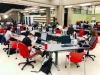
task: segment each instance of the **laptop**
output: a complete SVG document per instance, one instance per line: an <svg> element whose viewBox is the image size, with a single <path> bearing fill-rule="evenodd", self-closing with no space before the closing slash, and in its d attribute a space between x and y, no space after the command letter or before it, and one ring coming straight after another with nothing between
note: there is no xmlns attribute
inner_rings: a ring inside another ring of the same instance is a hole
<svg viewBox="0 0 100 75"><path fill-rule="evenodd" d="M77 27L77 25L75 24L73 24L73 28L76 29Z"/></svg>
<svg viewBox="0 0 100 75"><path fill-rule="evenodd" d="M61 39L61 46L64 47L69 47L74 45L71 44L71 40L70 36L62 36Z"/></svg>
<svg viewBox="0 0 100 75"><path fill-rule="evenodd" d="M41 39L42 41L46 41L47 39L47 33L46 32L42 32L41 35Z"/></svg>

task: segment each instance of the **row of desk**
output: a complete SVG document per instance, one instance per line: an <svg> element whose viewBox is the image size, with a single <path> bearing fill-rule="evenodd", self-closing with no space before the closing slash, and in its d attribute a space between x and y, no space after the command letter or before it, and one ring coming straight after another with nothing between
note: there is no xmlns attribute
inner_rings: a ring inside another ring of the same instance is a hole
<svg viewBox="0 0 100 75"><path fill-rule="evenodd" d="M58 63L58 52L69 51L80 49L85 49L87 47L81 47L73 45L74 46L68 47L61 47L61 44L48 44L48 50L46 51L49 51L50 55L51 58L52 56L53 51L55 54L55 59L54 64L56 67L59 72L60 70ZM17 39L18 41L22 41L25 36L23 35L19 35L21 36L14 38ZM43 49L44 49L43 45L37 44L38 47L42 46L40 47ZM39 31L34 31L37 32ZM49 35L51 35L50 33ZM54 35L54 34L53 33L53 35Z"/></svg>

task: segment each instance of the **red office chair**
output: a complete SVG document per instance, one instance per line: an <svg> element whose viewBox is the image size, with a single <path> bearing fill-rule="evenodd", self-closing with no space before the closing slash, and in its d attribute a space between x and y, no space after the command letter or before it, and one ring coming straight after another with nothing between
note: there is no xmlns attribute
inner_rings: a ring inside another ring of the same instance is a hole
<svg viewBox="0 0 100 75"><path fill-rule="evenodd" d="M15 32L14 27L12 27L12 32Z"/></svg>
<svg viewBox="0 0 100 75"><path fill-rule="evenodd" d="M67 27L63 25L63 29L65 29Z"/></svg>
<svg viewBox="0 0 100 75"><path fill-rule="evenodd" d="M56 34L61 34L63 32L60 30L56 30Z"/></svg>
<svg viewBox="0 0 100 75"><path fill-rule="evenodd" d="M32 54L29 54L29 51L25 44L24 44L20 42L18 44L19 52L22 57L26 58L26 62L19 63L18 65L23 64L25 64L22 68L21 70L23 70L26 65L31 65L32 67L33 68L35 67L31 64L32 62L36 63L36 61L29 61L29 58L31 58L37 55L36 53Z"/></svg>
<svg viewBox="0 0 100 75"><path fill-rule="evenodd" d="M18 42L16 41L10 41L9 45L10 45L8 52L8 57L11 57L9 56L10 52L10 48L12 48L16 50L16 58L14 59L17 59L17 55L18 47Z"/></svg>
<svg viewBox="0 0 100 75"><path fill-rule="evenodd" d="M27 25L30 26L32 26L32 24Z"/></svg>
<svg viewBox="0 0 100 75"><path fill-rule="evenodd" d="M21 31L24 30L24 26L20 26L20 29Z"/></svg>
<svg viewBox="0 0 100 75"><path fill-rule="evenodd" d="M69 59L69 75L70 75L70 62L76 63L77 66L77 68L80 67L77 63L82 62L84 56L84 60L85 60L84 54L85 55L85 52L77 53L77 52L70 52L70 54L69 55L66 55L66 58L68 58ZM84 61L84 71L85 71L85 61ZM65 68L66 68L66 63L65 63ZM85 73L85 72L84 73Z"/></svg>
<svg viewBox="0 0 100 75"><path fill-rule="evenodd" d="M83 37L84 33L84 30L83 29L79 29L79 32L78 37Z"/></svg>
<svg viewBox="0 0 100 75"><path fill-rule="evenodd" d="M0 31L0 33L3 33L4 32L4 28L1 28Z"/></svg>
<svg viewBox="0 0 100 75"><path fill-rule="evenodd" d="M96 32L97 44L98 42L98 32Z"/></svg>
<svg viewBox="0 0 100 75"><path fill-rule="evenodd" d="M90 56L89 51L91 51L96 47L98 40L96 36L96 39L92 47L87 49L85 50L87 50L87 54L84 56L89 57L94 61L93 57L91 56L97 57L95 55L91 55Z"/></svg>
<svg viewBox="0 0 100 75"><path fill-rule="evenodd" d="M3 43L5 44L3 45L7 45L8 47L8 48L3 48L4 51L7 52L5 51L9 50L9 45L10 42L8 41Z"/></svg>

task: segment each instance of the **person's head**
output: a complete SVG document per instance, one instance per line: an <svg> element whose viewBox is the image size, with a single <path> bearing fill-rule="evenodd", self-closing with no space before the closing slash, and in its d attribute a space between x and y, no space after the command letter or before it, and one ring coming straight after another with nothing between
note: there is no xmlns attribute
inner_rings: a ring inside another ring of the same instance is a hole
<svg viewBox="0 0 100 75"><path fill-rule="evenodd" d="M9 27L8 25L7 30L12 31L12 27L10 25Z"/></svg>
<svg viewBox="0 0 100 75"><path fill-rule="evenodd" d="M36 32L32 31L28 34L29 39L30 38L34 37L35 33Z"/></svg>
<svg viewBox="0 0 100 75"><path fill-rule="evenodd" d="M56 28L56 30L61 30L58 28Z"/></svg>
<svg viewBox="0 0 100 75"><path fill-rule="evenodd" d="M90 34L93 38L93 36L96 36L96 31L93 29L90 30Z"/></svg>
<svg viewBox="0 0 100 75"><path fill-rule="evenodd" d="M72 23L70 26L71 27L73 27Z"/></svg>

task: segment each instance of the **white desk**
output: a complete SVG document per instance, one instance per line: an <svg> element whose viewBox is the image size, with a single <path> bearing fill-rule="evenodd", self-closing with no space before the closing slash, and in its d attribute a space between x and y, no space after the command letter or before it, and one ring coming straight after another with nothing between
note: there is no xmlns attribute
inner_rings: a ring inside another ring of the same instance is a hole
<svg viewBox="0 0 100 75"><path fill-rule="evenodd" d="M59 72L60 70L58 66L58 52L64 51L68 51L80 49L86 49L86 47L80 47L76 46L66 47L61 47L61 44L48 44L48 50L46 50L50 52L50 57L52 57L52 54L54 51L55 55L55 60L54 64L58 70Z"/></svg>
<svg viewBox="0 0 100 75"><path fill-rule="evenodd" d="M15 37L16 40L21 41L26 37L24 35L20 35L17 37Z"/></svg>

